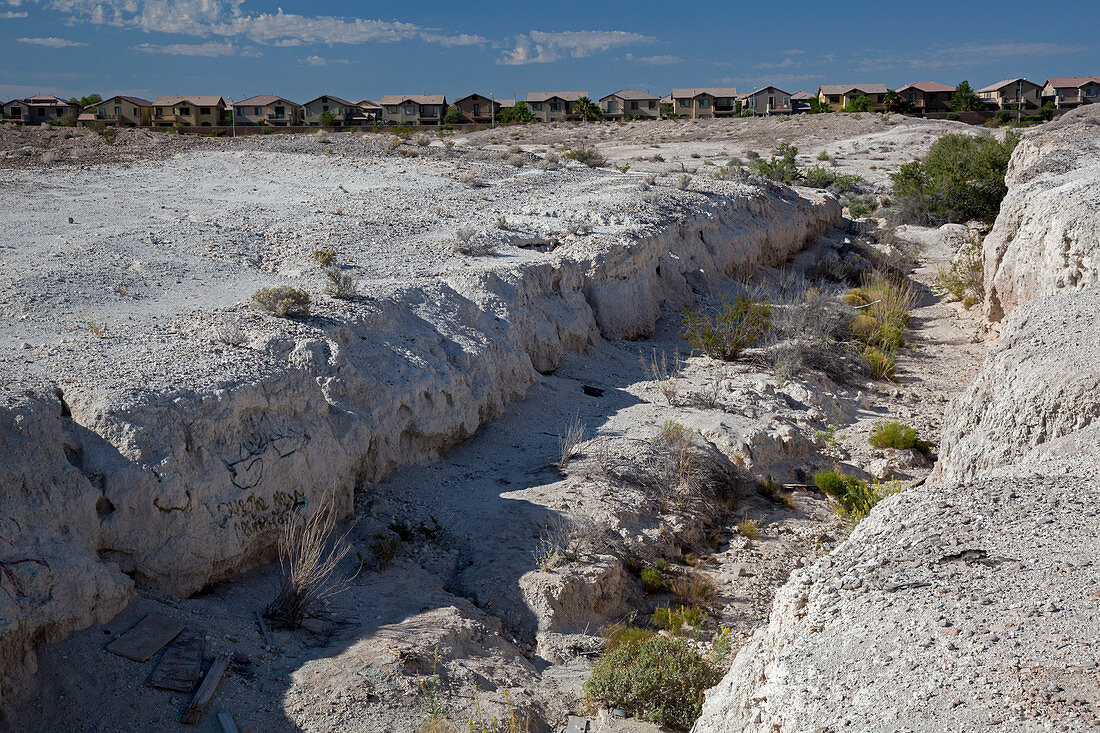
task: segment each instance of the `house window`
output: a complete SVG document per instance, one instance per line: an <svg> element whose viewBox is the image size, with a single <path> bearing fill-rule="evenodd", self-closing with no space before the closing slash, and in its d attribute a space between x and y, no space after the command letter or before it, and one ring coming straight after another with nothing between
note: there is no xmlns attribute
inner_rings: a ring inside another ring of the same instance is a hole
<svg viewBox="0 0 1100 733"><path fill-rule="evenodd" d="M476 103L473 106L473 115L475 116L479 116L480 114L480 105Z"/></svg>
<svg viewBox="0 0 1100 733"><path fill-rule="evenodd" d="M707 98L702 98L700 101L700 107L705 108L709 107L710 105L710 100Z"/></svg>
<svg viewBox="0 0 1100 733"><path fill-rule="evenodd" d="M37 108L37 116L42 117L46 116L45 115L45 110L42 108Z"/></svg>
<svg viewBox="0 0 1100 733"><path fill-rule="evenodd" d="M163 111L162 113L162 108L158 107L156 108L155 109L155 113L158 117L163 115Z"/></svg>
<svg viewBox="0 0 1100 733"><path fill-rule="evenodd" d="M916 96L915 93L907 93L905 98L907 103L913 104L916 100Z"/></svg>
<svg viewBox="0 0 1100 733"><path fill-rule="evenodd" d="M138 108L133 108L132 113L133 116L136 117L139 115L139 111Z"/></svg>
<svg viewBox="0 0 1100 733"><path fill-rule="evenodd" d="M281 106L276 106L274 109L275 116L278 120L284 118L285 114L285 107Z"/></svg>
<svg viewBox="0 0 1100 733"><path fill-rule="evenodd" d="M840 99L838 95L830 95L829 98L829 102L833 104L836 104L840 102Z"/></svg>
<svg viewBox="0 0 1100 733"><path fill-rule="evenodd" d="M201 109L200 107L200 114L203 115L209 115L210 113L210 108L206 107L202 107Z"/></svg>
<svg viewBox="0 0 1100 733"><path fill-rule="evenodd" d="M411 105L407 105L404 110L406 115L412 116L416 114L417 111L415 106Z"/></svg>
<svg viewBox="0 0 1100 733"><path fill-rule="evenodd" d="M387 105L386 108L386 112L390 114L396 114L397 112L397 106L393 105Z"/></svg>
<svg viewBox="0 0 1100 733"><path fill-rule="evenodd" d="M114 108L114 113L117 117L120 113L121 108L118 106L117 106L115 107Z"/></svg>
<svg viewBox="0 0 1100 733"><path fill-rule="evenodd" d="M633 101L630 103L631 107L630 105L631 110L638 110L638 103L637 101Z"/></svg>
<svg viewBox="0 0 1100 733"><path fill-rule="evenodd" d="M322 111L327 111L329 110L329 106L326 104L322 105Z"/></svg>
<svg viewBox="0 0 1100 733"><path fill-rule="evenodd" d="M608 101L607 105L608 113L618 113L618 101Z"/></svg>
<svg viewBox="0 0 1100 733"><path fill-rule="evenodd" d="M551 111L560 111L561 109L561 104L558 102L551 102L550 107Z"/></svg>
<svg viewBox="0 0 1100 733"><path fill-rule="evenodd" d="M254 116L260 116L262 113L262 109L259 107L254 107L254 113L253 111Z"/></svg>
<svg viewBox="0 0 1100 733"><path fill-rule="evenodd" d="M649 109L655 109L655 105L656 105L655 101L651 100L650 100L648 104Z"/></svg>
<svg viewBox="0 0 1100 733"><path fill-rule="evenodd" d="M1085 90L1085 96L1090 97L1092 97L1096 95L1096 89L1092 87L1090 87Z"/></svg>
<svg viewBox="0 0 1100 733"><path fill-rule="evenodd" d="M542 103L534 102L531 106L533 111L541 111L542 109Z"/></svg>
<svg viewBox="0 0 1100 733"><path fill-rule="evenodd" d="M179 110L179 114L184 116L189 115L190 115L190 109L187 107L181 107Z"/></svg>
<svg viewBox="0 0 1100 733"><path fill-rule="evenodd" d="M679 99L678 102L679 102L679 106L683 108L686 108L690 106L690 100L688 99Z"/></svg>

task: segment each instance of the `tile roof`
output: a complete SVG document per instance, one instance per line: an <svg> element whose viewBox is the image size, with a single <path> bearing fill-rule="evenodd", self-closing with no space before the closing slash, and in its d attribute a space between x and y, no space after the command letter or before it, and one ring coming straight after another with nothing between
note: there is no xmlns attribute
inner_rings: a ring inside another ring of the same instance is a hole
<svg viewBox="0 0 1100 733"><path fill-rule="evenodd" d="M333 95L323 95L308 101L302 106L310 105L324 98L326 98L336 104L348 107L356 107L361 106L361 103L351 102L335 96Z"/></svg>
<svg viewBox="0 0 1100 733"><path fill-rule="evenodd" d="M765 91L769 89L772 89L781 94L785 94L790 96L787 92L771 85L762 87L751 92L741 95L741 98L747 98L755 95Z"/></svg>
<svg viewBox="0 0 1100 733"><path fill-rule="evenodd" d="M52 95L36 95L19 100L11 100L14 101L20 101L27 105L40 106L49 106L58 107L79 106L72 103Z"/></svg>
<svg viewBox="0 0 1100 733"><path fill-rule="evenodd" d="M300 106L294 102L285 98L273 95L258 95L247 99L237 101L233 103L234 105L249 106L265 106L279 102L284 102L292 106Z"/></svg>
<svg viewBox="0 0 1100 733"><path fill-rule="evenodd" d="M357 102L358 106L365 108L376 109L381 108L381 104L377 102L368 99L364 99Z"/></svg>
<svg viewBox="0 0 1100 733"><path fill-rule="evenodd" d="M526 102L544 102L556 97L565 101L575 101L583 97L588 97L587 91L559 91L555 92L526 92Z"/></svg>
<svg viewBox="0 0 1100 733"><path fill-rule="evenodd" d="M1055 88L1075 88L1080 87L1090 82L1100 83L1100 77L1094 77L1087 76L1083 77L1048 78L1044 86L1051 86Z"/></svg>
<svg viewBox="0 0 1100 733"><path fill-rule="evenodd" d="M515 107L517 99L512 98L502 98L496 100L502 108L511 107Z"/></svg>
<svg viewBox="0 0 1100 733"><path fill-rule="evenodd" d="M802 101L811 99L816 97L812 94L803 90L798 91L790 95L792 100L798 101Z"/></svg>
<svg viewBox="0 0 1100 733"><path fill-rule="evenodd" d="M140 98L122 95L116 95L98 102L87 105L83 108L84 110L94 109L107 104L113 100L118 99L140 107L148 107L153 105L150 101Z"/></svg>
<svg viewBox="0 0 1100 733"><path fill-rule="evenodd" d="M858 91L866 93L885 93L888 91L885 84L877 83L873 83L865 84L826 84L820 86L820 91L827 95L840 95L845 94L851 91Z"/></svg>
<svg viewBox="0 0 1100 733"><path fill-rule="evenodd" d="M609 94L601 99L606 99L610 97L615 97L629 101L639 101L658 100L658 97L650 93L635 89L623 89Z"/></svg>
<svg viewBox="0 0 1100 733"><path fill-rule="evenodd" d="M212 107L225 102L221 96L204 95L196 96L172 96L160 96L156 97L153 103L154 106L171 107L181 103L188 103L195 106L204 107L208 106Z"/></svg>
<svg viewBox="0 0 1100 733"><path fill-rule="evenodd" d="M738 93L735 87L704 87L702 88L686 88L672 89L670 95L673 98L692 98L704 94L717 97L736 97Z"/></svg>
<svg viewBox="0 0 1100 733"><path fill-rule="evenodd" d="M920 82L914 82L898 89L898 91L906 89L915 89L919 91L927 93L944 92L954 92L955 88L944 84L932 81L922 81Z"/></svg>
<svg viewBox="0 0 1100 733"><path fill-rule="evenodd" d="M441 105L445 103L445 95L441 94L426 94L418 95L415 94L411 95L383 95L381 101L381 105L398 105L410 101L416 104L427 105Z"/></svg>
<svg viewBox="0 0 1100 733"><path fill-rule="evenodd" d="M988 92L997 91L1011 84L1015 84L1020 81L1024 81L1027 82L1028 80L1020 78L1015 78L1013 79L1005 79L975 90L977 92Z"/></svg>

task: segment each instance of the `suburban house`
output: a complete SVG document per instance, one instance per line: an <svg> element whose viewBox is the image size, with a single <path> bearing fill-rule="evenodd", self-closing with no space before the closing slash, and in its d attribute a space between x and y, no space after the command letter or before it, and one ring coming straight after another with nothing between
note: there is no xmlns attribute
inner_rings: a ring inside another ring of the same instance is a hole
<svg viewBox="0 0 1100 733"><path fill-rule="evenodd" d="M356 103L364 116L364 122L368 123L382 120L382 105L369 99L363 99Z"/></svg>
<svg viewBox="0 0 1100 733"><path fill-rule="evenodd" d="M467 123L489 124L495 120L499 115L501 107L500 103L490 98L477 94L471 94L460 99L454 103Z"/></svg>
<svg viewBox="0 0 1100 733"><path fill-rule="evenodd" d="M989 108L1003 110L1018 109L1022 101L1022 109L1037 109L1040 105L1040 94L1042 90L1042 86L1021 78L1003 80L976 90L978 95Z"/></svg>
<svg viewBox="0 0 1100 733"><path fill-rule="evenodd" d="M80 114L82 108L77 104L64 100L52 95L37 95L26 98L13 100L5 104L3 108L4 118L14 122L30 125L37 125L62 118L71 113L74 117Z"/></svg>
<svg viewBox="0 0 1100 733"><path fill-rule="evenodd" d="M448 104L444 94L427 94L425 95L383 95L381 100L383 120L388 124L425 124L440 125Z"/></svg>
<svg viewBox="0 0 1100 733"><path fill-rule="evenodd" d="M951 111L950 104L955 88L941 83L930 81L923 81L909 84L896 90L912 112L921 114L928 113L946 113Z"/></svg>
<svg viewBox="0 0 1100 733"><path fill-rule="evenodd" d="M810 100L817 98L812 94L803 90L790 94L792 109L794 113L810 112Z"/></svg>
<svg viewBox="0 0 1100 733"><path fill-rule="evenodd" d="M259 95L233 103L234 124L243 125L301 126L301 107L296 103L285 98L272 95Z"/></svg>
<svg viewBox="0 0 1100 733"><path fill-rule="evenodd" d="M739 100L742 104L741 111L750 110L755 114L763 115L776 114L789 114L793 112L791 94L772 86L767 86L741 96Z"/></svg>
<svg viewBox="0 0 1100 733"><path fill-rule="evenodd" d="M702 119L716 117L731 117L737 114L738 91L733 87L712 87L710 88L694 88L672 89L669 96L673 107L671 112L681 118Z"/></svg>
<svg viewBox="0 0 1100 733"><path fill-rule="evenodd" d="M1042 89L1041 98L1043 102L1051 101L1056 108L1070 108L1092 103L1100 102L1100 77L1085 77L1055 78L1047 79Z"/></svg>
<svg viewBox="0 0 1100 733"><path fill-rule="evenodd" d="M626 117L641 117L649 119L658 119L660 115L660 98L652 94L635 89L623 89L608 95L600 99L599 104L604 119L613 120L622 119Z"/></svg>
<svg viewBox="0 0 1100 733"><path fill-rule="evenodd" d="M358 126L366 124L370 121L370 116L360 103L346 100L332 95L324 95L304 103L303 108L303 124L307 126L319 126L321 116L327 112L333 116L336 126Z"/></svg>
<svg viewBox="0 0 1100 733"><path fill-rule="evenodd" d="M176 125L200 127L221 126L225 123L226 104L222 96L158 96L153 100L152 126L165 127Z"/></svg>
<svg viewBox="0 0 1100 733"><path fill-rule="evenodd" d="M559 91L557 92L527 92L525 100L535 119L542 122L567 121L577 121L581 119L574 111L575 104L581 97L588 97L587 91Z"/></svg>
<svg viewBox="0 0 1100 733"><path fill-rule="evenodd" d="M151 101L135 97L118 95L94 104L87 106L79 117L81 123L96 122L111 125L142 126L149 126L151 122L153 106Z"/></svg>
<svg viewBox="0 0 1100 733"><path fill-rule="evenodd" d="M820 102L827 104L835 111L839 111L848 105L854 99L865 96L871 99L873 111L879 112L883 111L883 101L888 90L885 84L871 83L867 84L829 84L820 86L817 95Z"/></svg>

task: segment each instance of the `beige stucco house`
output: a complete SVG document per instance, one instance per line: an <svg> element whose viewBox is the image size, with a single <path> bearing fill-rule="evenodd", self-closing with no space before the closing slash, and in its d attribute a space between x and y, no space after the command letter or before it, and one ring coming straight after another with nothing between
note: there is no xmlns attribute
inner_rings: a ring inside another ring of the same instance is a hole
<svg viewBox="0 0 1100 733"><path fill-rule="evenodd" d="M301 106L296 103L285 98L273 95L259 95L232 103L235 123L241 125L301 126Z"/></svg>
<svg viewBox="0 0 1100 733"><path fill-rule="evenodd" d="M584 91L558 91L556 92L526 92L525 101L532 113L534 119L543 122L568 121L578 121L582 118L574 110L575 103L582 97L588 97L588 93Z"/></svg>
<svg viewBox="0 0 1100 733"><path fill-rule="evenodd" d="M748 110L758 115L783 114L791 114L793 110L791 94L772 86L766 86L744 95L739 98L742 104L742 111Z"/></svg>
<svg viewBox="0 0 1100 733"><path fill-rule="evenodd" d="M383 95L381 100L383 120L388 124L419 124L440 125L448 104L444 94L427 94L425 95Z"/></svg>
<svg viewBox="0 0 1100 733"><path fill-rule="evenodd" d="M604 119L613 120L628 118L637 118L658 119L660 115L660 98L650 93L635 89L623 89L605 96L598 101Z"/></svg>
<svg viewBox="0 0 1100 733"><path fill-rule="evenodd" d="M717 117L731 117L737 115L736 106L738 94L735 87L710 87L708 88L688 88L672 89L670 95L672 107L672 113L682 118L702 119Z"/></svg>
<svg viewBox="0 0 1100 733"><path fill-rule="evenodd" d="M867 83L863 84L829 84L820 86L817 95L819 101L827 104L835 111L840 111L856 98L866 96L871 100L873 111L879 112L883 111L883 103L888 90L885 84L875 83Z"/></svg>
<svg viewBox="0 0 1100 733"><path fill-rule="evenodd" d="M1037 109L1041 104L1041 98L1042 86L1022 78L1003 80L976 90L977 94L989 108L1002 110L1017 109Z"/></svg>
<svg viewBox="0 0 1100 733"><path fill-rule="evenodd" d="M153 108L153 103L145 99L128 96L118 95L86 107L80 117L81 122L94 122L109 125L136 126L150 126Z"/></svg>
<svg viewBox="0 0 1100 733"><path fill-rule="evenodd" d="M307 126L319 126L321 116L327 112L333 116L336 127L351 126L360 126L368 123L370 119L359 102L350 101L333 95L323 95L304 103L303 108L303 124Z"/></svg>
<svg viewBox="0 0 1100 733"><path fill-rule="evenodd" d="M224 99L220 96L209 96L201 95L188 97L182 96L159 96L154 99L153 104L152 125L160 127L170 127L176 124L187 126L201 127L220 126L224 124L226 107Z"/></svg>
<svg viewBox="0 0 1100 733"><path fill-rule="evenodd" d="M1056 108L1073 108L1081 105L1100 102L1100 77L1087 77L1051 78L1046 80L1041 92L1041 98L1042 102L1051 101Z"/></svg>

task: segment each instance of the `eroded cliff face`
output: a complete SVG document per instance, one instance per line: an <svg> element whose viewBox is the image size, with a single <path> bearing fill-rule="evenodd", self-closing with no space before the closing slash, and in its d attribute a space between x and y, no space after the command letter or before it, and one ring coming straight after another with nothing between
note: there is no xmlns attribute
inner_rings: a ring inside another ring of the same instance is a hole
<svg viewBox="0 0 1100 733"><path fill-rule="evenodd" d="M984 248L988 316L1004 322L1001 341L969 388L949 404L941 440L940 460L928 485L885 499L836 551L796 574L778 594L769 621L741 651L721 684L710 691L695 733L741 730L774 733L835 729L937 731L950 729L1079 730L1100 727L1095 653L1086 642L1100 634L1100 614L1096 609L1100 483L1100 290L1095 289L1100 269L1100 109L1084 109L1035 131L1017 147L1008 177L1009 193Z"/></svg>
<svg viewBox="0 0 1100 733"><path fill-rule="evenodd" d="M991 321L1000 321L1016 307L1032 299L1059 292L1080 290L1100 285L1100 108L1090 104L1037 129L1022 139L1013 155L1006 178L1009 189L996 221L983 246L983 275L987 293L986 312Z"/></svg>
<svg viewBox="0 0 1100 733"><path fill-rule="evenodd" d="M662 309L683 307L714 277L750 275L759 265L778 265L841 217L835 199L770 186L715 198L701 214L548 261L449 275L432 284L412 285L395 293L248 336L240 345L195 350L198 370L159 340L188 336L191 326L170 324L144 341L100 344L68 375L65 388L10 373L0 408L0 534L5 574L0 595L0 700L35 666L34 645L112 617L129 600L135 584L187 595L270 557L278 528L297 508L309 511L323 491L333 493L341 511L349 511L356 480L379 478L400 466L433 460L498 414L504 404L523 397L538 371L552 371L567 350L581 350L599 338L636 338L651 332ZM256 316L233 309L213 314L205 329Z"/></svg>

